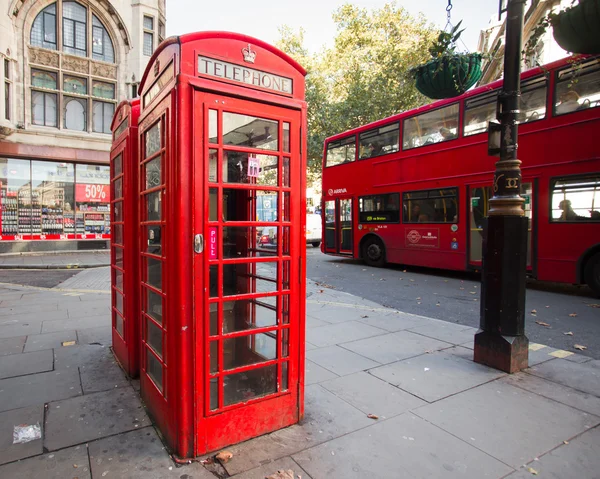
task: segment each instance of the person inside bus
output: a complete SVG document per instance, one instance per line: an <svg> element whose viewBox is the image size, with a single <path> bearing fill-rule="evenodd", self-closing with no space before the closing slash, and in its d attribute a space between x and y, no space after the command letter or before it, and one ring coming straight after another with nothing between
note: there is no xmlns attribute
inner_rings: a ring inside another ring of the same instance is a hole
<svg viewBox="0 0 600 479"><path fill-rule="evenodd" d="M418 222L421 223L427 223L429 220L429 218L427 214L420 214L418 218Z"/></svg>
<svg viewBox="0 0 600 479"><path fill-rule="evenodd" d="M455 138L456 136L450 129L443 127L441 128L440 128L439 132L442 137L442 141L447 141Z"/></svg>
<svg viewBox="0 0 600 479"><path fill-rule="evenodd" d="M589 209L590 214L590 218L593 220L600 220L600 211L590 210Z"/></svg>
<svg viewBox="0 0 600 479"><path fill-rule="evenodd" d="M575 111L581 106L579 102L579 97L578 93L574 90L570 90L560 95L560 104L556 108L556 114L559 115Z"/></svg>
<svg viewBox="0 0 600 479"><path fill-rule="evenodd" d="M420 213L421 209L419 204L417 203L415 203L412 208L411 212L410 221L413 222L417 222L420 216Z"/></svg>
<svg viewBox="0 0 600 479"><path fill-rule="evenodd" d="M561 221L575 221L579 218L576 213L573 209L571 205L571 200L564 200L559 203L559 208L563 211L559 219Z"/></svg>

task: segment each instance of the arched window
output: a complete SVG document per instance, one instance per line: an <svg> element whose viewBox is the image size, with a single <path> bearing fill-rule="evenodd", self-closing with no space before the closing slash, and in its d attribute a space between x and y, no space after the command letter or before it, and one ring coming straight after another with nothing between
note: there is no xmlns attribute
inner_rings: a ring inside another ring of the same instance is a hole
<svg viewBox="0 0 600 479"><path fill-rule="evenodd" d="M106 30L98 18L94 15L92 15L92 53L93 59L107 62L114 63L114 51L112 42Z"/></svg>
<svg viewBox="0 0 600 479"><path fill-rule="evenodd" d="M86 42L87 30L87 11L85 7L73 1L63 2L63 51L69 53L81 56L87 56Z"/></svg>
<svg viewBox="0 0 600 479"><path fill-rule="evenodd" d="M56 4L51 4L44 9L39 13L34 21L30 37L31 45L56 50L57 48L57 37L56 14Z"/></svg>
<svg viewBox="0 0 600 479"><path fill-rule="evenodd" d="M112 78L97 79L97 72L106 70L92 68L86 73L72 74L50 65L42 68L32 64L31 69L31 123L35 125L95 133L110 134L110 123L115 110L117 94L117 84ZM107 29L89 6L85 6L73 0L57 0L52 4L47 6L35 17L30 34L30 46L63 51L59 55L75 55L97 61L115 63L115 50ZM56 18L59 11L62 18ZM89 72L95 72L93 79Z"/></svg>
<svg viewBox="0 0 600 479"><path fill-rule="evenodd" d="M84 131L86 130L87 107L87 102L85 99L81 99L69 97L64 97L65 112L64 117L64 128L69 130Z"/></svg>

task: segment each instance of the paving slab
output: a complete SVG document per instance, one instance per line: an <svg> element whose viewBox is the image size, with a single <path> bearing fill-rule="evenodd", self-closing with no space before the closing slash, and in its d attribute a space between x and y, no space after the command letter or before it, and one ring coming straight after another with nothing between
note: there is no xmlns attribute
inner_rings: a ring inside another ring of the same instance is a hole
<svg viewBox="0 0 600 479"><path fill-rule="evenodd" d="M386 364L423 354L429 351L433 351L452 347L451 344L406 331L400 331L398 332L352 342L344 344L344 348L348 349L359 354L382 364Z"/></svg>
<svg viewBox="0 0 600 479"><path fill-rule="evenodd" d="M391 385L365 372L359 372L354 374L322 382L321 386L368 415L372 414L376 415L381 419L393 417L406 411L426 404L426 402Z"/></svg>
<svg viewBox="0 0 600 479"><path fill-rule="evenodd" d="M452 354L443 351L422 355L370 370L371 374L428 402L433 402L504 376L503 372L481 365Z"/></svg>
<svg viewBox="0 0 600 479"><path fill-rule="evenodd" d="M386 333L386 331L355 321L348 321L348 322L308 329L306 332L306 339L310 342L318 347L322 347L334 345L369 337L381 335Z"/></svg>
<svg viewBox="0 0 600 479"><path fill-rule="evenodd" d="M375 314L372 310L365 308L360 308L350 307L346 306L326 306L318 313L312 313L310 314L318 319L335 324L344 323L350 321L361 321L364 316Z"/></svg>
<svg viewBox="0 0 600 479"><path fill-rule="evenodd" d="M60 348L54 350L55 370L76 370L79 368L83 390L85 394L113 389L116 387L127 387L129 383L124 373L117 363L109 347L98 345L80 345Z"/></svg>
<svg viewBox="0 0 600 479"><path fill-rule="evenodd" d="M101 392L49 403L46 415L46 432L43 445L50 451L121 433L150 425L150 421L142 407L139 397L132 388L120 388L109 391Z"/></svg>
<svg viewBox="0 0 600 479"><path fill-rule="evenodd" d="M544 379L539 377L522 372L510 375L501 379L501 381L537 394L600 417L600 398Z"/></svg>
<svg viewBox="0 0 600 479"><path fill-rule="evenodd" d="M87 344L97 344L107 346L112 346L112 326L110 325L100 326L101 327L83 329L77 332L78 341L80 345Z"/></svg>
<svg viewBox="0 0 600 479"><path fill-rule="evenodd" d="M0 338L10 338L33 334L37 334L41 333L43 321L41 320L28 321L8 320L5 317L0 319Z"/></svg>
<svg viewBox="0 0 600 479"><path fill-rule="evenodd" d="M40 313L45 314L50 311L58 311L58 302L56 301L51 302L49 301L32 303L25 300L14 301L15 304L7 305L9 304L0 304L0 317L18 314L20 315L28 313Z"/></svg>
<svg viewBox="0 0 600 479"><path fill-rule="evenodd" d="M70 307L66 310L68 315L68 319L78 319L89 316L97 316L105 314L110 314L110 300L107 299L102 306L86 307L85 304L87 303L80 303L75 307Z"/></svg>
<svg viewBox="0 0 600 479"><path fill-rule="evenodd" d="M314 317L309 315L306 315L306 325L307 329L310 328L314 328L324 326L332 324L328 322Z"/></svg>
<svg viewBox="0 0 600 479"><path fill-rule="evenodd" d="M444 350L444 352L451 354L453 354L463 358L469 361L473 361L474 355L474 353L472 349L467 348L463 346L455 346L451 348L449 348Z"/></svg>
<svg viewBox="0 0 600 479"><path fill-rule="evenodd" d="M50 321L44 321L41 332L46 333L64 331L69 331L74 329L78 330L101 327L102 326L111 325L111 318L109 313L96 316L82 317L79 319L73 319L75 318Z"/></svg>
<svg viewBox="0 0 600 479"><path fill-rule="evenodd" d="M363 428L373 424L373 420L368 418L365 414L323 388L319 385L311 385L306 388L305 417L301 424L289 427L261 437L236 445L226 448L234 454L232 460L223 466L231 476L263 465L265 461L272 461L300 451L304 449Z"/></svg>
<svg viewBox="0 0 600 479"><path fill-rule="evenodd" d="M312 479L310 475L305 471L290 457L285 457L266 464L260 467L232 476L237 479L264 479L279 471L285 471L292 470L295 478L301 477L303 479Z"/></svg>
<svg viewBox="0 0 600 479"><path fill-rule="evenodd" d="M334 373L339 376L343 376L357 372L373 368L379 366L380 364L341 347L336 345L312 350L306 353L306 357L314 363Z"/></svg>
<svg viewBox="0 0 600 479"><path fill-rule="evenodd" d="M326 380L338 377L337 375L330 371L316 364L309 360L306 360L305 367L305 384L308 385L319 383Z"/></svg>
<svg viewBox="0 0 600 479"><path fill-rule="evenodd" d="M525 467L510 475L505 479L530 479L534 477L542 479L564 479L568 478L587 479L598 479L600 468L600 455L598 449L600 442L600 429L598 427L571 440L568 444L564 444L527 465L538 473L534 476Z"/></svg>
<svg viewBox="0 0 600 479"><path fill-rule="evenodd" d="M600 418L499 381L495 381L417 409L414 413L505 463L517 468L561 444L564 440L568 440L600 423Z"/></svg>
<svg viewBox="0 0 600 479"><path fill-rule="evenodd" d="M316 346L308 342L305 342L305 351L309 351L317 348Z"/></svg>
<svg viewBox="0 0 600 479"><path fill-rule="evenodd" d="M457 345L473 340L474 336L478 329L463 325L436 320L429 320L422 325L409 329L409 331L429 337Z"/></svg>
<svg viewBox="0 0 600 479"><path fill-rule="evenodd" d="M360 322L391 332L395 332L415 327L422 325L431 319L402 312L389 312L391 313L375 312L371 313L367 311L365 319L361 317Z"/></svg>
<svg viewBox="0 0 600 479"><path fill-rule="evenodd" d="M5 324L14 324L15 319L20 323L24 323L36 321L47 320L65 319L68 317L66 311L54 310L56 311L50 311L26 312L22 314L17 311L13 314L2 315L0 311L0 325Z"/></svg>
<svg viewBox="0 0 600 479"><path fill-rule="evenodd" d="M52 350L41 351L5 356L0 362L0 379L21 376L50 371L53 369L53 357Z"/></svg>
<svg viewBox="0 0 600 479"><path fill-rule="evenodd" d="M89 443L89 451L91 468L93 477L140 479L215 479L215 477L200 464L195 463L179 467L171 460L167 451L152 426L110 437Z"/></svg>
<svg viewBox="0 0 600 479"><path fill-rule="evenodd" d="M18 354L22 352L24 347L27 336L19 336L8 338L0 339L0 357L13 354ZM0 328L1 331L1 325Z"/></svg>
<svg viewBox="0 0 600 479"><path fill-rule="evenodd" d="M73 341L77 342L77 335L75 330L70 331L66 331L54 333L50 333L35 335L29 335L26 342L24 352L29 352L46 350L56 348L61 348L63 342L69 342Z"/></svg>
<svg viewBox="0 0 600 479"><path fill-rule="evenodd" d="M550 354L558 350L551 348L547 346L543 345L535 345L538 346L543 346L538 349L529 349L528 354L528 365L529 367L544 363L545 362L558 359Z"/></svg>
<svg viewBox="0 0 600 479"><path fill-rule="evenodd" d="M77 396L82 394L79 374L77 370L71 371L54 371L11 378L0 380L0 411L4 411L36 405L44 404L48 402Z"/></svg>
<svg viewBox="0 0 600 479"><path fill-rule="evenodd" d="M541 377L560 384L600 397L600 367L598 367L598 361L592 361L582 364L557 359L532 367L527 370L530 374Z"/></svg>
<svg viewBox="0 0 600 479"><path fill-rule="evenodd" d="M82 445L34 457L9 464L0 467L0 477L9 479L16 478L20 478L27 479L31 478L50 479L91 479L87 449L85 445Z"/></svg>
<svg viewBox="0 0 600 479"><path fill-rule="evenodd" d="M406 413L388 420L379 422L369 427L293 455L293 459L305 470L315 478L374 479L406 478L417 479L443 478L448 479L456 478L465 479L499 478L513 470L508 466L410 413Z"/></svg>
<svg viewBox="0 0 600 479"><path fill-rule="evenodd" d="M0 465L35 455L42 454L43 450L42 439L40 438L25 443L13 444L13 435L14 427L21 425L37 425L43 428L43 423L44 405L39 405L0 413Z"/></svg>

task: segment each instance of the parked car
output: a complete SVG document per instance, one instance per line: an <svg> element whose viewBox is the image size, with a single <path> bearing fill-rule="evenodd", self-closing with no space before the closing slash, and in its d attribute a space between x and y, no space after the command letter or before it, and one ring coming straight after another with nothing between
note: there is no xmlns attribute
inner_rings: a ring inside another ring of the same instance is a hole
<svg viewBox="0 0 600 479"><path fill-rule="evenodd" d="M312 244L313 247L319 247L322 240L322 220L320 215L316 214L307 214L306 223L306 240L307 244Z"/></svg>

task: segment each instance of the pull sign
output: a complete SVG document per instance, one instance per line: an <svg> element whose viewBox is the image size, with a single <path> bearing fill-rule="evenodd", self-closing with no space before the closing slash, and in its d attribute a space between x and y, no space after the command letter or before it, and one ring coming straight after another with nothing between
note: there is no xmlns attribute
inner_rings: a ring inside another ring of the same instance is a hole
<svg viewBox="0 0 600 479"><path fill-rule="evenodd" d="M202 253L204 248L204 242L203 235L201 234L196 234L194 238L194 249L195 253Z"/></svg>
<svg viewBox="0 0 600 479"><path fill-rule="evenodd" d="M260 166L259 159L254 155L249 155L248 160L248 169L247 176L249 177L253 177L257 178L259 175Z"/></svg>

